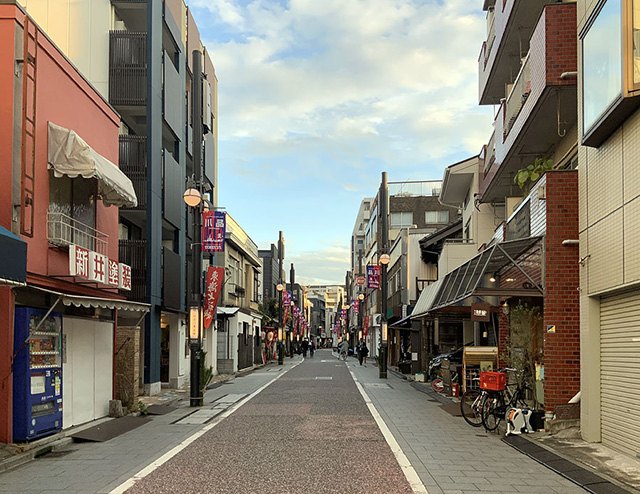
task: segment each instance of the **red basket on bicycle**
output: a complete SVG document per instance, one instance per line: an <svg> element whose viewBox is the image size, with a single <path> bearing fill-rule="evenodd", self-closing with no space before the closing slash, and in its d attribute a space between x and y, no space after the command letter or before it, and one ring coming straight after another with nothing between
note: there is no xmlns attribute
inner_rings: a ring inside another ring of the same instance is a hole
<svg viewBox="0 0 640 494"><path fill-rule="evenodd" d="M480 372L480 383L479 385L481 389L497 391L505 390L506 380L506 374L499 372Z"/></svg>

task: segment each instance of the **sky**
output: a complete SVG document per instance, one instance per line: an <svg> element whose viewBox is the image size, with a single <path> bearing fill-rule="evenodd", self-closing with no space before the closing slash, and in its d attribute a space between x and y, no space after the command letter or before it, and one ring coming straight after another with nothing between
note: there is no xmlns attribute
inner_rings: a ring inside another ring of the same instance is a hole
<svg viewBox="0 0 640 494"><path fill-rule="evenodd" d="M384 170L390 183L411 180L441 180L446 166L479 153L492 134L492 107L478 107L478 56L486 34L486 21L481 0L187 0L214 65L218 82L218 201L262 250L276 243L281 229L285 238L285 265L287 273L293 262L298 284L343 284L349 265L350 239L362 198L375 196Z"/></svg>

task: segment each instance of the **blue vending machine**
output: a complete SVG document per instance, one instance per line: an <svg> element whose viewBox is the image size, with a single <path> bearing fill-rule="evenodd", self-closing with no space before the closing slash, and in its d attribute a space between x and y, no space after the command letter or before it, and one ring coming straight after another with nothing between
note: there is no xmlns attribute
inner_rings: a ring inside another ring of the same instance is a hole
<svg viewBox="0 0 640 494"><path fill-rule="evenodd" d="M51 312L47 316L47 311L23 307L16 307L15 312L14 339L13 390L13 441L26 441L42 437L54 433L62 428L62 313Z"/></svg>

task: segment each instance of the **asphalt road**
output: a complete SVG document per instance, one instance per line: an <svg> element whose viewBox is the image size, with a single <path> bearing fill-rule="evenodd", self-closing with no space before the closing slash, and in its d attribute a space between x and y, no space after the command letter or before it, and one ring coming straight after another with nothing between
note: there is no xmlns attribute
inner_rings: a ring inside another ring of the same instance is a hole
<svg viewBox="0 0 640 494"><path fill-rule="evenodd" d="M336 360L328 351L319 351L313 359L307 359L289 371L241 406L234 412L148 475L138 481L126 493L265 493L395 493L400 494L413 492L391 449L377 425L345 364Z"/></svg>

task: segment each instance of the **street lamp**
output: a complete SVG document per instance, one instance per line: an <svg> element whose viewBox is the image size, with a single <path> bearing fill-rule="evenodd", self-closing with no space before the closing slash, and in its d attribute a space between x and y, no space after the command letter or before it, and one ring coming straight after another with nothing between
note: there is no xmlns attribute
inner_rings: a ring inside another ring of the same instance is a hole
<svg viewBox="0 0 640 494"><path fill-rule="evenodd" d="M201 276L200 253L199 249L201 232L199 226L199 220L201 216L200 206L202 201L202 195L196 187L195 180L190 178L182 200L192 209L193 225L192 257L193 277L193 284L191 288L191 293L189 315L189 331L191 356L190 361L190 406L197 407L202 405L202 399L200 389L201 329L202 325L201 312Z"/></svg>
<svg viewBox="0 0 640 494"><path fill-rule="evenodd" d="M280 328L278 328L278 343L277 341L278 349L278 365L283 365L284 353L283 346L283 342L284 324L282 320L283 316L283 299L282 301L284 286L282 283L278 283L276 287L279 295L279 316Z"/></svg>
<svg viewBox="0 0 640 494"><path fill-rule="evenodd" d="M382 179L379 191L381 226L381 253L379 260L381 267L381 278L380 282L381 288L381 344L380 355L379 378L387 379L387 276L387 265L390 260L388 253L389 246L388 229L388 216L389 214L387 173L382 171Z"/></svg>

